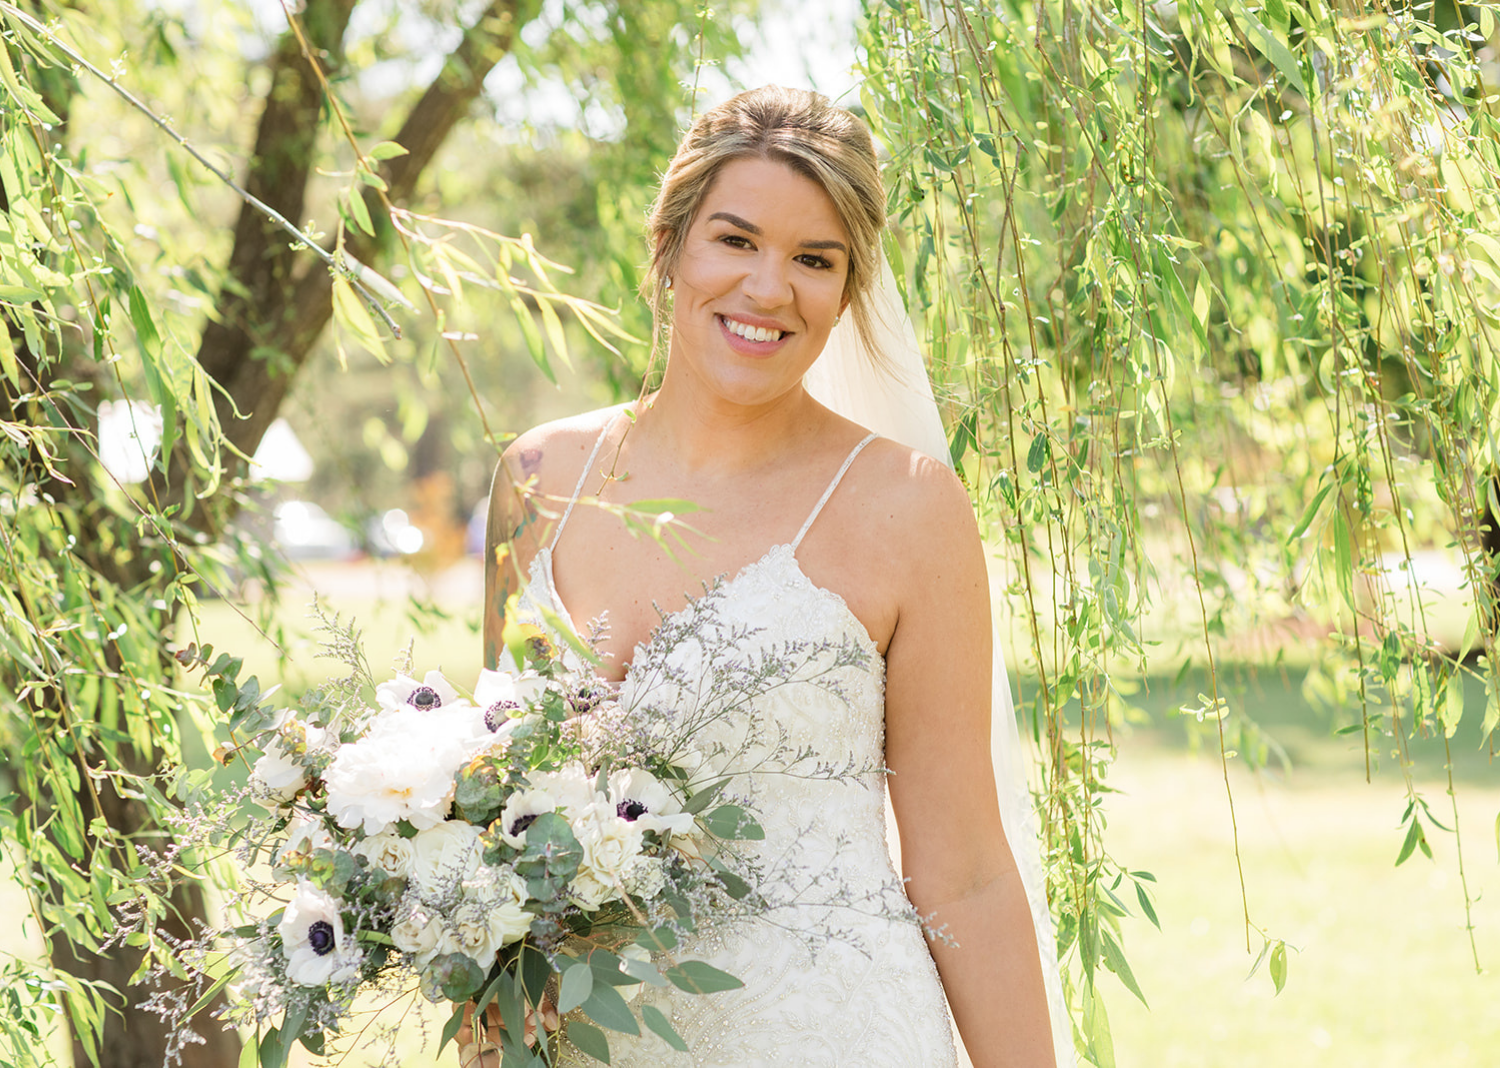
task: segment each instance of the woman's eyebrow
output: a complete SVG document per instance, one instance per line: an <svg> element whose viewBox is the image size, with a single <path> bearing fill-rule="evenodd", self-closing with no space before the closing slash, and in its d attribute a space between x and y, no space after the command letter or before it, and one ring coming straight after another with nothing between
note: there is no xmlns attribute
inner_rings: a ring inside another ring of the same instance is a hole
<svg viewBox="0 0 1500 1068"><path fill-rule="evenodd" d="M724 221L755 236L762 236L763 232L760 227L730 212L720 211L712 213L709 217L709 221ZM817 240L800 242L798 247L820 250L836 249L847 254L847 249L843 241L831 240Z"/></svg>

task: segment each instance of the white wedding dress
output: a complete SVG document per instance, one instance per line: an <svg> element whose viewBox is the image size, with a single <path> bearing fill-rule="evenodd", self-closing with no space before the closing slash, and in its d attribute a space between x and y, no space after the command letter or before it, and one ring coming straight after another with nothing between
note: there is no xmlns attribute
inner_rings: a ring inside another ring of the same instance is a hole
<svg viewBox="0 0 1500 1068"><path fill-rule="evenodd" d="M858 1066L862 1068L950 1068L956 1060L949 1016L936 968L887 854L883 773L867 770L841 780L769 774L742 776L729 789L750 797L766 834L756 851L764 868L778 874L761 889L774 905L764 916L704 927L673 954L678 960L701 959L743 980L744 988L705 996L670 988L643 987L640 997L666 1014L690 1050L680 1054L644 1027L640 1037L608 1032L612 1065L633 1068L673 1066ZM749 655L794 643L855 643L869 655L864 666L839 667L838 692L813 684L778 687L756 699L752 712L760 730L783 736L830 766L879 769L884 765L884 662L865 629L840 596L811 582L798 564L797 547L870 435L851 452L797 535L715 587L717 619L748 628L741 652ZM634 689L662 663L691 668L702 651L690 639L668 648L658 634L637 648L620 695L627 708ZM521 602L522 614L539 618L544 607L577 629L555 590L549 546L537 552ZM594 1063L571 1049L561 1063L580 1066ZM572 499L576 500L603 440L601 435ZM554 546L573 508L570 503L551 541Z"/></svg>

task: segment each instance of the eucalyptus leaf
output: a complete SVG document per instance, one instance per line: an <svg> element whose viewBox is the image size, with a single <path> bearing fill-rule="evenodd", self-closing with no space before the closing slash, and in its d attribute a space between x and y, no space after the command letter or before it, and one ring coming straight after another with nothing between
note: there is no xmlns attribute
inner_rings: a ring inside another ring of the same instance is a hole
<svg viewBox="0 0 1500 1068"><path fill-rule="evenodd" d="M744 987L744 983L737 978L702 961L689 960L665 970L664 975L675 986L689 993L705 994Z"/></svg>

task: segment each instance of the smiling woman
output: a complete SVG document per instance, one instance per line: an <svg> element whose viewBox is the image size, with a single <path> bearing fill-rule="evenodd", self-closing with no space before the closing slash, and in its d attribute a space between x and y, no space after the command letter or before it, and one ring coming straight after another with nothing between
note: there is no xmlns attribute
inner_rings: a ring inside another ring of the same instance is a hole
<svg viewBox="0 0 1500 1068"><path fill-rule="evenodd" d="M833 203L818 184L779 163L761 159L742 159L726 164L705 198L700 215L689 229L675 272L672 342L665 376L682 380L670 388L690 391L693 405L756 405L777 401L796 386L822 350L847 301L848 237Z"/></svg>
<svg viewBox="0 0 1500 1068"><path fill-rule="evenodd" d="M652 1036L611 1038L611 1064L948 1066L956 1062L944 994L975 1065L1055 1063L1036 932L999 811L990 757L991 631L984 557L969 500L947 462L871 433L814 400L802 383L846 310L867 341L885 203L870 135L855 117L814 94L771 88L741 95L701 117L675 156L648 224L654 250L647 292L671 330L661 388L637 402L538 427L516 439L498 467L488 533L486 655L496 662L506 615L535 624L561 621L588 635L625 708L664 678L687 695L713 672L689 610L708 602L735 636L735 657L764 664L781 648L850 650L817 688L788 676L722 724L726 753L747 736L765 736L825 767L851 769L830 780L732 766L710 769L757 812L766 837L750 846L766 872L763 913L705 926L681 950L744 980L744 987L701 998L657 988L642 995L690 1046L684 1055ZM622 523L619 507L661 498L686 498L700 508L676 556ZM903 888L886 851L883 812L887 770L907 879ZM563 1064L583 1063L564 1042Z"/></svg>

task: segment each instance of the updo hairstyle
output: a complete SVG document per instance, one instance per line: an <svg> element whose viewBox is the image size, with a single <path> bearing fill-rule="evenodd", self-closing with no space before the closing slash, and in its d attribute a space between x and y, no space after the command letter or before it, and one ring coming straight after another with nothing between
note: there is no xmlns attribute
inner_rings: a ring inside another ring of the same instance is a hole
<svg viewBox="0 0 1500 1068"><path fill-rule="evenodd" d="M780 163L818 184L828 194L850 239L849 264L844 293L866 351L883 358L876 348L868 295L878 272L880 237L885 225L885 198L872 136L861 120L817 93L771 85L744 92L704 113L690 128L669 166L648 217L648 231L653 244L652 260L642 290L652 310L655 336L660 337L668 293L667 279L675 275L689 227L723 166L737 159L757 158Z"/></svg>

